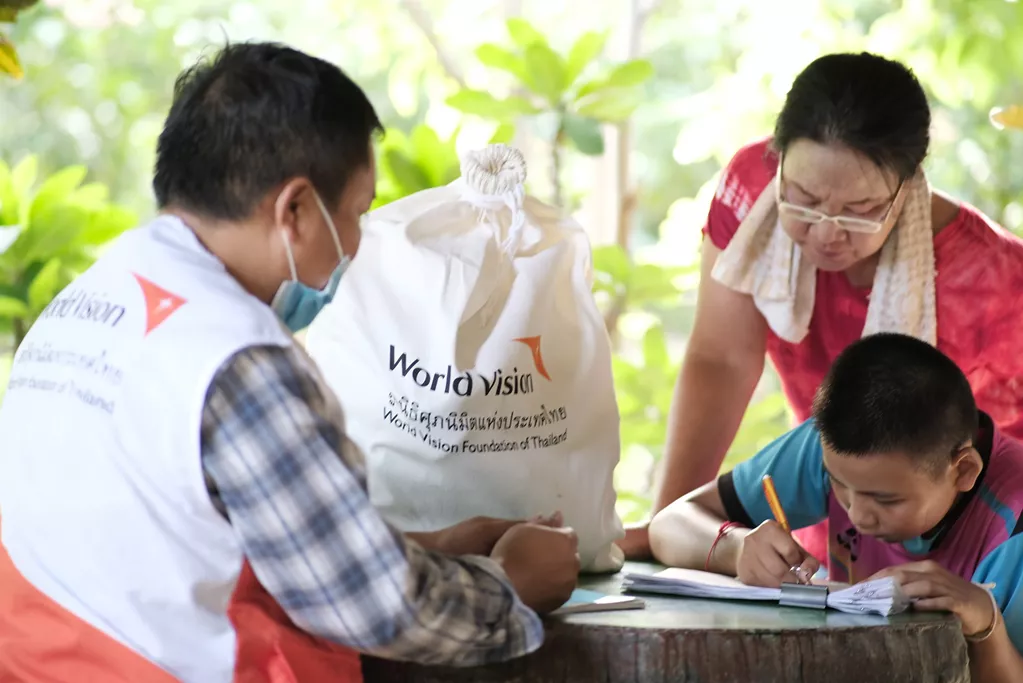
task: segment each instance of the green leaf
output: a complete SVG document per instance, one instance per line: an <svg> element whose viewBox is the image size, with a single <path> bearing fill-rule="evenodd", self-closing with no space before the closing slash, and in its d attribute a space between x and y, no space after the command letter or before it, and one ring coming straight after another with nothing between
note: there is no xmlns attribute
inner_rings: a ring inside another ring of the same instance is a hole
<svg viewBox="0 0 1023 683"><path fill-rule="evenodd" d="M55 258L47 262L32 281L28 289L28 301L30 310L36 313L41 312L57 293L60 287L61 261Z"/></svg>
<svg viewBox="0 0 1023 683"><path fill-rule="evenodd" d="M616 282L626 284L630 275L631 265L626 251L618 244L605 245L592 249L593 270L608 274Z"/></svg>
<svg viewBox="0 0 1023 683"><path fill-rule="evenodd" d="M641 94L634 88L607 88L598 90L578 101L575 110L578 115L595 119L604 122L618 122L627 119L641 102Z"/></svg>
<svg viewBox="0 0 1023 683"><path fill-rule="evenodd" d="M13 192L13 188L11 180L11 172L9 166L0 158L0 225L7 225L15 223L17 219L17 199ZM7 217L8 210L9 208L12 215L8 221Z"/></svg>
<svg viewBox="0 0 1023 683"><path fill-rule="evenodd" d="M602 51L608 37L608 32L586 32L575 43L570 50L566 60L565 77L567 86L573 84L585 69Z"/></svg>
<svg viewBox="0 0 1023 683"><path fill-rule="evenodd" d="M606 78L602 77L598 77L585 82L579 88L576 92L575 97L576 101L582 100L586 96L599 91L607 87Z"/></svg>
<svg viewBox="0 0 1023 683"><path fill-rule="evenodd" d="M515 44L522 48L526 48L533 44L540 44L547 45L547 41L545 37L527 21L521 18L512 18L507 20L506 27L511 38Z"/></svg>
<svg viewBox="0 0 1023 683"><path fill-rule="evenodd" d="M20 80L25 75L13 44L4 36L0 34L0 72L8 74L16 80Z"/></svg>
<svg viewBox="0 0 1023 683"><path fill-rule="evenodd" d="M14 187L9 177L5 179L0 173L0 225L16 225L21 222L18 219L20 213L16 194L14 194Z"/></svg>
<svg viewBox="0 0 1023 683"><path fill-rule="evenodd" d="M533 43L526 48L525 59L527 69L530 79L529 86L533 91L547 99L552 105L557 106L561 101L567 85L564 59L544 43Z"/></svg>
<svg viewBox="0 0 1023 683"><path fill-rule="evenodd" d="M657 421L651 420L643 414L637 414L637 421L629 423L623 423L621 438L626 443L650 446L658 446L664 443L665 425Z"/></svg>
<svg viewBox="0 0 1023 683"><path fill-rule="evenodd" d="M93 208L101 208L109 201L109 190L106 185L97 182L83 185L77 189L68 196L67 201L83 206Z"/></svg>
<svg viewBox="0 0 1023 683"><path fill-rule="evenodd" d="M413 154L412 161L425 175L429 187L435 187L446 183L445 171L450 165L450 153L435 131L425 124L419 124L413 128L409 139Z"/></svg>
<svg viewBox="0 0 1023 683"><path fill-rule="evenodd" d="M34 222L37 217L51 211L57 206L65 201L71 193L79 187L87 172L86 167L77 165L64 168L50 176L44 181L33 199L30 210L30 222Z"/></svg>
<svg viewBox="0 0 1023 683"><path fill-rule="evenodd" d="M514 124L506 122L503 122L498 125L490 139L488 144L510 144L514 139L516 128Z"/></svg>
<svg viewBox="0 0 1023 683"><path fill-rule="evenodd" d="M105 243L129 229L133 228L138 222L138 218L134 212L119 206L111 205L102 210L92 212L78 237L78 244L84 246L97 246Z"/></svg>
<svg viewBox="0 0 1023 683"><path fill-rule="evenodd" d="M79 248L81 245L80 236L93 212L73 205L61 203L49 208L45 211L32 211L32 219L12 246L9 251L12 256L16 255L25 263L32 263L38 261L46 261L59 251Z"/></svg>
<svg viewBox="0 0 1023 683"><path fill-rule="evenodd" d="M8 282L0 281L0 297L12 297L21 300L25 299L27 296L27 286L18 286L22 283L13 283L8 280Z"/></svg>
<svg viewBox="0 0 1023 683"><path fill-rule="evenodd" d="M88 222L91 211L82 207L61 202L53 204L33 202L30 216L17 240L10 248L10 253L24 263L32 263L36 261L46 261L58 251L72 251L81 248L79 240L81 231Z"/></svg>
<svg viewBox="0 0 1023 683"><path fill-rule="evenodd" d="M598 122L592 119L579 117L569 113L563 117L562 128L567 136L578 150L584 154L591 156L598 156L604 153L604 139Z"/></svg>
<svg viewBox="0 0 1023 683"><path fill-rule="evenodd" d="M0 317L11 318L25 318L29 316L29 310L25 302L12 297L0 296Z"/></svg>
<svg viewBox="0 0 1023 683"><path fill-rule="evenodd" d="M633 87L642 84L654 75L654 70L653 66L649 61L642 59L637 59L626 62L619 65L614 68L605 80L605 87Z"/></svg>
<svg viewBox="0 0 1023 683"><path fill-rule="evenodd" d="M386 168L396 183L409 194L431 187L429 179L424 171L403 151L395 149L388 149L384 156Z"/></svg>
<svg viewBox="0 0 1023 683"><path fill-rule="evenodd" d="M500 101L488 92L469 89L464 89L446 98L446 104L464 113L487 117L497 118L504 114Z"/></svg>
<svg viewBox="0 0 1023 683"><path fill-rule="evenodd" d="M650 327L643 336L643 352L645 367L659 372L663 372L667 370L670 365L670 361L663 327L658 324Z"/></svg>
<svg viewBox="0 0 1023 683"><path fill-rule="evenodd" d="M635 304L644 302L670 300L678 297L680 293L673 280L677 273L676 269L650 264L642 264L635 267L632 272L629 287L630 300Z"/></svg>
<svg viewBox="0 0 1023 683"><path fill-rule="evenodd" d="M38 158L34 155L27 155L11 170L11 182L15 193L20 197L24 197L28 195L38 176Z"/></svg>
<svg viewBox="0 0 1023 683"><path fill-rule="evenodd" d="M526 68L522 57L493 43L485 43L477 48L475 53L480 62L487 66L505 71L514 75L521 80L526 80Z"/></svg>
<svg viewBox="0 0 1023 683"><path fill-rule="evenodd" d="M381 141L378 149L382 150L389 149L407 149L411 143L408 138L401 129L392 126L387 128L382 140Z"/></svg>
<svg viewBox="0 0 1023 683"><path fill-rule="evenodd" d="M513 96L503 99L499 99L484 91L465 89L449 97L446 101L448 105L465 113L498 120L505 120L512 119L519 115L537 113L538 109L523 97Z"/></svg>

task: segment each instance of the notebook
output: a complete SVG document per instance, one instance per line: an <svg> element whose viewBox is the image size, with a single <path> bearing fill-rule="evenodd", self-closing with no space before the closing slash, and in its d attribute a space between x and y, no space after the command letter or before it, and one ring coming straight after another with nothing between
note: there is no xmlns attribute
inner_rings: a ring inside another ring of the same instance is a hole
<svg viewBox="0 0 1023 683"><path fill-rule="evenodd" d="M634 596L622 595L610 595L595 591L583 589L575 589L568 600L561 608L551 613L552 616L594 612L636 609L642 609L646 606L643 600Z"/></svg>
<svg viewBox="0 0 1023 683"><path fill-rule="evenodd" d="M737 579L717 574L695 570L672 568L653 575L630 574L625 577L623 588L631 592L663 594L697 598L778 602L782 596L781 588L768 588L745 585ZM903 593L897 581L891 578L883 578L853 585L833 583L821 584L828 586L827 607L846 613L866 613L887 616L905 611L911 602Z"/></svg>

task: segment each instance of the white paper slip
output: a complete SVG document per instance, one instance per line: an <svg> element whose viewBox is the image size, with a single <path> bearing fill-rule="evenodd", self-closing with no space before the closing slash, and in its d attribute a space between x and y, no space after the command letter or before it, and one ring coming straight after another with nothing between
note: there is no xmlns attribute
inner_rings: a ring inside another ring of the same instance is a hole
<svg viewBox="0 0 1023 683"><path fill-rule="evenodd" d="M778 602L782 596L782 589L749 586L732 577L695 570L672 568L653 575L630 574L625 577L623 588L631 592L652 593L697 598ZM891 578L883 578L850 586L843 584L825 584L829 589L826 601L827 607L847 613L867 613L885 616L905 611L910 603L895 580Z"/></svg>
<svg viewBox="0 0 1023 683"><path fill-rule="evenodd" d="M610 595L595 591L583 589L575 589L565 605L551 613L551 616L557 616L582 613L637 609L642 609L646 606L643 600L634 596L622 595Z"/></svg>

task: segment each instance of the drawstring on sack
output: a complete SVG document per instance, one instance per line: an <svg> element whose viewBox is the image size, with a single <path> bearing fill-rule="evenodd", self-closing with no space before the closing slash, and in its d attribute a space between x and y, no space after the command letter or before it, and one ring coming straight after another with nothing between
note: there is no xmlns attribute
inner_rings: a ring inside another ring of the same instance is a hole
<svg viewBox="0 0 1023 683"><path fill-rule="evenodd" d="M496 212L507 207L511 212L511 224L506 238L501 245L503 251L510 255L516 252L521 240L526 218L523 208L525 197L526 164L524 156L518 149L502 144L493 144L479 150L469 152L462 158L460 164L463 184L462 198L480 210L481 220L485 220L499 230Z"/></svg>

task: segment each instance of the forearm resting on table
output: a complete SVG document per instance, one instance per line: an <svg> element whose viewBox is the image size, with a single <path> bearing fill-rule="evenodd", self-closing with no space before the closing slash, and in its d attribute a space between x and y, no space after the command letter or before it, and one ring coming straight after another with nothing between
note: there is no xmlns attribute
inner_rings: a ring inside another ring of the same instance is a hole
<svg viewBox="0 0 1023 683"><path fill-rule="evenodd" d="M367 653L386 658L414 661L420 664L474 666L504 661L535 651L543 642L543 626L538 616L518 599L498 562L479 556L452 558L427 551L414 542L406 542L407 570L404 600L390 602L391 610L381 622L391 636L364 649Z"/></svg>
<svg viewBox="0 0 1023 683"><path fill-rule="evenodd" d="M424 532L404 532L403 534L406 539L413 541L427 551L444 553L443 530Z"/></svg>
<svg viewBox="0 0 1023 683"><path fill-rule="evenodd" d="M1017 683L1023 680L1023 658L1010 639L1003 619L992 635L986 640L976 643L969 643L969 651L971 679L974 683Z"/></svg>
<svg viewBox="0 0 1023 683"><path fill-rule="evenodd" d="M734 438L763 369L763 357L729 360L691 349L687 355L675 391L668 430L663 478L655 504L655 512L692 491L716 478L726 453Z"/></svg>
<svg viewBox="0 0 1023 683"><path fill-rule="evenodd" d="M703 570L708 564L708 556L724 520L722 516L692 500L692 495L677 501L655 515L649 527L650 544L655 558L664 565ZM721 538L710 557L709 568L712 572L736 576L736 562L744 531L734 528Z"/></svg>

